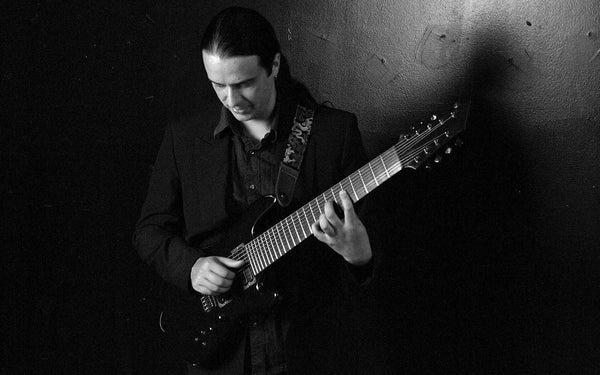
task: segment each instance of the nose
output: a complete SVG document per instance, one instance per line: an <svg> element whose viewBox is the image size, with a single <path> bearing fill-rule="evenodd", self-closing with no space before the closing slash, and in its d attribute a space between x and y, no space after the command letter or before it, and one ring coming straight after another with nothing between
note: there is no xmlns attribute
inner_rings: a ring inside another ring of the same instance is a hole
<svg viewBox="0 0 600 375"><path fill-rule="evenodd" d="M227 107L232 108L240 105L242 101L241 99L242 99L240 94L237 88L235 88L230 86L226 88L225 92L226 96L223 101Z"/></svg>

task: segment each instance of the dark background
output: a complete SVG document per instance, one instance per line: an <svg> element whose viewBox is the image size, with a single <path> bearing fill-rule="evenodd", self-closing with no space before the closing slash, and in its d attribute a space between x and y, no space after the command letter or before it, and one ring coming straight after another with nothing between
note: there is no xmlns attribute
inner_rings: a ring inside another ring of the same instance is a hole
<svg viewBox="0 0 600 375"><path fill-rule="evenodd" d="M273 22L294 74L309 86L317 98L357 113L367 149L374 156L422 117L449 106L456 99L472 98L472 108L464 147L438 169L394 179L374 197L384 203L381 226L410 222L403 230L390 230L390 244L404 242L411 235L412 251L389 245L378 286L360 306L333 325L322 322L328 341L316 336L307 350L339 373L413 372L418 373L598 373L600 354L598 338L599 229L600 9L596 1L495 1L366 2L322 1L83 2L23 2L2 6L2 138L3 336L2 373L173 373L177 368L156 331L152 293L157 281L151 269L142 264L130 244L130 236L144 197L150 170L166 121L194 111L195 104L213 95L206 84L196 41L210 18L221 8L231 4L252 5Z"/></svg>

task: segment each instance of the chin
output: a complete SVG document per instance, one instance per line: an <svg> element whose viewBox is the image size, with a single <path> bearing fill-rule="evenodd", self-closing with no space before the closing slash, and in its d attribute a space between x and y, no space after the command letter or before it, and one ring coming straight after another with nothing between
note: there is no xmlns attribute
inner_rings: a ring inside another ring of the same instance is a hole
<svg viewBox="0 0 600 375"><path fill-rule="evenodd" d="M243 113L241 114L230 111L233 115L238 121L247 121L253 119L252 113Z"/></svg>

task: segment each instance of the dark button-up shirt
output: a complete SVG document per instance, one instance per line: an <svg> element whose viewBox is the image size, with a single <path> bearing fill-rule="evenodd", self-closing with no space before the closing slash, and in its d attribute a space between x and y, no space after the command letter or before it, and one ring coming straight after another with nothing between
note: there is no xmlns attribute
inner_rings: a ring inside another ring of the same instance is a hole
<svg viewBox="0 0 600 375"><path fill-rule="evenodd" d="M276 150L283 148L287 142L287 134L279 134L278 130L287 126L279 127L278 117L275 118L271 131L265 135L262 140L253 139L246 134L241 123L236 120L228 111L224 111L225 121L221 121L214 132L214 136L231 136L232 146L230 152L231 174L230 178L233 207L230 207L231 214L240 213L262 196L274 193L279 167L281 160ZM251 316L249 320L248 334L246 340L246 355L245 374L280 374L286 371L284 344L289 323L281 310L275 308L265 315ZM372 263L358 267L347 264L349 270L360 284L368 279L372 272Z"/></svg>
<svg viewBox="0 0 600 375"><path fill-rule="evenodd" d="M223 136L226 131L232 140L232 147L230 151L232 194L233 210L241 212L260 197L274 193L276 180L280 162L276 153L279 143L286 142L286 139L278 136L277 127L278 122L276 117L270 132L266 134L262 140L253 139L246 134L241 124L230 113L226 113L227 121L221 122L214 132L214 136ZM279 374L285 372L284 339L287 328L287 323L279 310L275 309L266 315L256 316L251 316L249 320L248 335L246 341L246 373L257 374Z"/></svg>

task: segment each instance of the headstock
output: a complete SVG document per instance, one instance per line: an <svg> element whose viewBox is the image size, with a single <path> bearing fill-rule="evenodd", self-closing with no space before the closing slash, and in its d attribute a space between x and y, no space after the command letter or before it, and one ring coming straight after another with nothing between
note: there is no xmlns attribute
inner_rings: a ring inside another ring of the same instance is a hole
<svg viewBox="0 0 600 375"><path fill-rule="evenodd" d="M465 130L468 111L468 107L464 111L461 105L455 103L449 112L439 116L434 114L426 121L421 122L417 127L413 127L410 133L402 135L397 145L397 151L401 161L403 168L409 168L416 169L431 159L435 163L439 163L445 155L451 154L455 148L461 146L462 142L457 136Z"/></svg>

